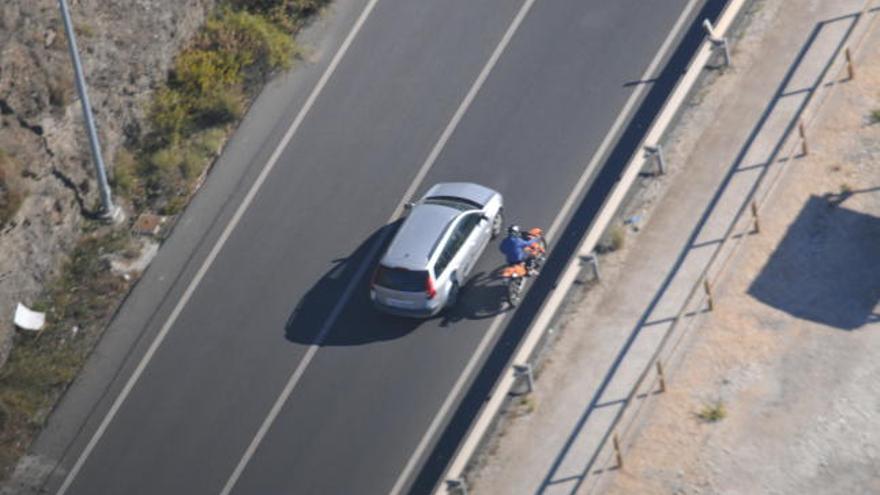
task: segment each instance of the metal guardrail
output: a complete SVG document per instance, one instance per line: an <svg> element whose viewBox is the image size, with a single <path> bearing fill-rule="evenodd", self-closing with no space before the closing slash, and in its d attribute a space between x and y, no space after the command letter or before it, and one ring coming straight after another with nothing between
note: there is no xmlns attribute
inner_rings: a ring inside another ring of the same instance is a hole
<svg viewBox="0 0 880 495"><path fill-rule="evenodd" d="M705 305L711 310L713 305L711 273L717 283L727 271L746 236L735 234L743 230L742 223L747 223L747 229L753 228L759 232L759 213L781 180L789 164L798 152L805 156L808 152L806 137L827 99L837 88L843 74L847 74L847 81L855 77L854 57L876 25L877 16L874 16L854 44L839 46L830 62L823 71L813 91L808 92L800 112L802 116L812 108L809 118L800 120L797 126L797 136L790 144L788 153L784 158L776 160L781 166L758 198L760 181L748 194L728 227L722 240L689 292L687 297L666 331L652 356L640 374L596 449L597 456L607 445L610 438L612 446L602 466L608 466L613 458L618 468L622 466L625 446L620 439L626 437L635 423L642 408L652 394L646 393L659 385L661 391L665 389L666 379L663 374L661 357L683 318L693 314ZM668 350L667 358L672 356L697 318L691 318L688 323L679 333L678 338ZM857 24L866 18L874 0L866 0L854 22ZM640 392L646 396L629 417L629 421L624 427L620 424L637 397L641 397ZM791 138L792 128L782 138L783 143ZM811 107L815 96L821 94L815 105ZM650 375L653 379L645 387L645 382ZM831 70L837 64L837 71Z"/></svg>
<svg viewBox="0 0 880 495"><path fill-rule="evenodd" d="M581 270L581 260L591 256L599 240L615 217L639 174L650 160L655 160L662 174L663 166L662 149L658 146L670 124L693 89L704 69L717 50L721 50L727 63L730 59L725 35L739 14L746 0L730 0L714 26L706 24L707 35L686 71L675 87L640 144L635 150L617 184L608 196L589 228L575 255L568 263L553 293L544 303L538 315L517 350L508 368L499 379L486 403L450 462L434 495L467 494L467 485L464 477L469 463L509 393L523 374L518 371L529 363L536 346L546 332Z"/></svg>

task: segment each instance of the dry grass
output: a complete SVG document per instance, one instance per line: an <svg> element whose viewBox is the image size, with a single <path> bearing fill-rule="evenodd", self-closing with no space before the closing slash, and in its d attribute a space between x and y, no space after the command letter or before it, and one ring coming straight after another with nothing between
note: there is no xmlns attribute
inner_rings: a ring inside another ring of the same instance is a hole
<svg viewBox="0 0 880 495"><path fill-rule="evenodd" d="M720 399L713 402L703 404L703 406L696 414L699 419L706 422L717 422L725 418L727 414L726 408L723 402Z"/></svg>
<svg viewBox="0 0 880 495"><path fill-rule="evenodd" d="M130 239L125 231L99 230L81 240L64 266L61 275L47 290L44 300L34 305L36 309L47 312L47 326L38 334L16 334L13 349L0 374L0 476L5 477L10 474L16 461L26 450L33 436L43 425L59 397L76 376L128 288L128 282L109 271L106 254L126 249Z"/></svg>

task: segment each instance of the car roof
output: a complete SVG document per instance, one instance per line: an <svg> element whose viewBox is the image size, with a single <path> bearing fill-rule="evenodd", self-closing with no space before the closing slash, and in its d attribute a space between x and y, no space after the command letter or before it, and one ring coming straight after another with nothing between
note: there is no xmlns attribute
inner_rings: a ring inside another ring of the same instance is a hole
<svg viewBox="0 0 880 495"><path fill-rule="evenodd" d="M420 204L414 206L396 234L391 244L381 260L381 264L388 267L397 267L415 270L426 270L433 249L445 232L450 223L462 212L453 208L436 204Z"/></svg>

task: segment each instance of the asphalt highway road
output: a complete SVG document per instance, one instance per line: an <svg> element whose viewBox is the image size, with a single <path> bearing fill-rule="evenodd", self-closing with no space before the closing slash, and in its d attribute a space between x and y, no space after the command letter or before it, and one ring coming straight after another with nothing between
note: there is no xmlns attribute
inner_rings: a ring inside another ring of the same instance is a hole
<svg viewBox="0 0 880 495"><path fill-rule="evenodd" d="M76 474L66 493L187 494L220 493L291 377L340 303L338 315L232 488L232 493L383 494L392 489L497 314L503 312L503 290L490 275L502 260L493 244L475 269L476 278L462 293L463 304L449 315L424 322L376 314L368 302L366 276L355 276L390 226L387 221L524 2L504 0L450 0L444 1L380 0L298 130L137 381ZM539 0L535 2L417 190L448 180L474 181L499 190L505 197L507 218L526 226L549 226L686 5L688 0ZM266 162L262 155L247 166L257 170ZM405 489L419 472L416 468L402 482ZM353 284L350 300L342 295Z"/></svg>

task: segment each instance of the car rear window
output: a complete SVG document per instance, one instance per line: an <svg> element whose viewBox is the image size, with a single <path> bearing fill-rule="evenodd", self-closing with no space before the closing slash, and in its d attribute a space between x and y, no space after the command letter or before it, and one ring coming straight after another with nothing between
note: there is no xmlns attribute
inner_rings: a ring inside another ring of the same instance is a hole
<svg viewBox="0 0 880 495"><path fill-rule="evenodd" d="M398 268L393 268L385 267L380 265L376 273L375 284L384 287L394 290L410 292L423 292L426 288L427 271L417 271Z"/></svg>
<svg viewBox="0 0 880 495"><path fill-rule="evenodd" d="M479 203L463 198L448 196L432 196L424 200L424 203L429 204L434 204L451 207L463 211L478 209L482 207Z"/></svg>

